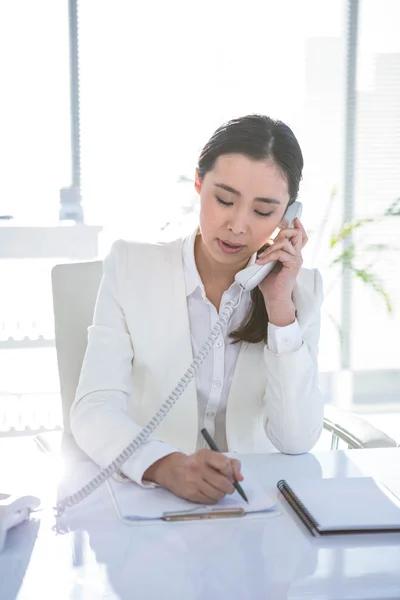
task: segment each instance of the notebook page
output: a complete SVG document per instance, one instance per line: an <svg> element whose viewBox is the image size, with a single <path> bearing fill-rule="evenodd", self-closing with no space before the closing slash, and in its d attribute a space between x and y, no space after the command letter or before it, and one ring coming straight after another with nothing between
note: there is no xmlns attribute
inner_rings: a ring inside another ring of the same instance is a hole
<svg viewBox="0 0 400 600"><path fill-rule="evenodd" d="M121 483L109 480L120 512L123 517L129 519L155 519L162 518L164 512L195 511L203 506L177 497L163 487L149 488L143 488L132 481ZM227 495L215 505L205 507L211 511L215 508L220 509L243 508L246 513L263 512L274 509L276 505L275 501L260 487L246 478L243 487L249 501L248 505L236 491L231 495Z"/></svg>
<svg viewBox="0 0 400 600"><path fill-rule="evenodd" d="M393 497L385 493L385 488L372 478L368 477L355 477L355 478L288 481L288 484L296 495L319 525L319 531L392 529L400 528L400 503Z"/></svg>
<svg viewBox="0 0 400 600"><path fill-rule="evenodd" d="M400 478L386 478L381 481L381 483L397 498L400 502Z"/></svg>

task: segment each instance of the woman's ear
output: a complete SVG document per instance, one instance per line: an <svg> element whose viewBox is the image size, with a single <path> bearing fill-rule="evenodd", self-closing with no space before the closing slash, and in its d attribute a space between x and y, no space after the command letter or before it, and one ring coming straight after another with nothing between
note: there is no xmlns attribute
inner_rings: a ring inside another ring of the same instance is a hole
<svg viewBox="0 0 400 600"><path fill-rule="evenodd" d="M198 169L196 169L195 174L195 184L194 182L195 189L198 194L200 194L202 183L201 179L198 172Z"/></svg>

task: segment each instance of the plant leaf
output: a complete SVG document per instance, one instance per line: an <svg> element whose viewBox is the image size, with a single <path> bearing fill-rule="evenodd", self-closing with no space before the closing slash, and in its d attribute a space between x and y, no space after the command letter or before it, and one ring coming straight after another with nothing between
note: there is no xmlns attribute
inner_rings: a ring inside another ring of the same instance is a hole
<svg viewBox="0 0 400 600"><path fill-rule="evenodd" d="M356 276L358 278L365 284L369 286L376 292L381 295L385 303L388 313L391 313L393 310L392 304L389 295L383 287L382 282L376 277L374 273L364 268L356 268L350 265L350 267Z"/></svg>
<svg viewBox="0 0 400 600"><path fill-rule="evenodd" d="M355 256L355 246L353 243L352 245L336 257L330 264L332 266L336 264L343 263L345 266L350 267Z"/></svg>
<svg viewBox="0 0 400 600"><path fill-rule="evenodd" d="M363 218L365 219L360 219L352 221L345 223L342 227L337 233L332 235L330 242L330 248L332 248L349 236L353 231L367 223L373 222L374 219L370 218Z"/></svg>
<svg viewBox="0 0 400 600"><path fill-rule="evenodd" d="M389 245L385 244L381 244L375 243L377 244L369 244L365 246L365 249L369 251L375 251L379 252L385 250L392 250L392 249Z"/></svg>
<svg viewBox="0 0 400 600"><path fill-rule="evenodd" d="M400 216L400 197L395 200L394 201L386 210L384 214L386 216Z"/></svg>

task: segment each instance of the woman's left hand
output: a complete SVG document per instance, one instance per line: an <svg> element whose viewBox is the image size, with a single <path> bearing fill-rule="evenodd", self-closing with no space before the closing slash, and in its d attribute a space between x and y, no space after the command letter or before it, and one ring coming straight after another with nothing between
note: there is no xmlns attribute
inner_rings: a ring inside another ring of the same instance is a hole
<svg viewBox="0 0 400 600"><path fill-rule="evenodd" d="M292 228L282 229L278 234L271 245L258 256L257 264L266 264L275 260L279 262L267 277L260 283L259 287L264 297L267 311L269 315L271 309L293 305L292 294L296 279L302 265L302 249L308 241L307 235L301 222L296 218Z"/></svg>

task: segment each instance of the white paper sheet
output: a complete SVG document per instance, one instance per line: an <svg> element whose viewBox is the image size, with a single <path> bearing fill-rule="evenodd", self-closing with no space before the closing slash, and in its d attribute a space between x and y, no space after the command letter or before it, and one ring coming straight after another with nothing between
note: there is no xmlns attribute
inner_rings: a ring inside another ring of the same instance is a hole
<svg viewBox="0 0 400 600"><path fill-rule="evenodd" d="M261 487L247 479L241 484L248 499L248 505L236 491L231 495L227 495L215 505L199 505L174 496L171 492L162 487L150 488L144 488L132 482L121 483L114 481L110 481L110 485L114 494L117 505L122 516L127 519L137 520L146 519L157 519L162 518L165 512L188 512L202 510L215 510L237 508L243 508L246 513L264 512L273 510L277 505L272 499Z"/></svg>

